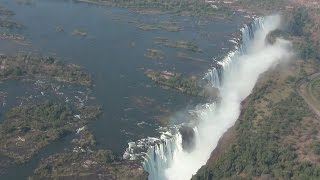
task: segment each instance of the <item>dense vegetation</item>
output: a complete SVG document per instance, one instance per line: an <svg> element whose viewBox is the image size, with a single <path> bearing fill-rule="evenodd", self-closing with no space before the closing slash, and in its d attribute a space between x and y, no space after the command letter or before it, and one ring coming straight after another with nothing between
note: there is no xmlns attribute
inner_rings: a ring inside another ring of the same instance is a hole
<svg viewBox="0 0 320 180"><path fill-rule="evenodd" d="M320 47L320 45L317 39L313 37L315 32L312 32L313 28L318 25L311 18L308 11L305 7L298 7L300 8L295 8L288 16L289 22L288 33L292 36L298 38L294 40L294 44L297 51L300 52L300 57L305 60L310 59L316 59L320 60L320 54L318 50Z"/></svg>
<svg viewBox="0 0 320 180"><path fill-rule="evenodd" d="M65 153L57 154L48 157L48 158L44 159L40 162L39 166L35 171L35 175L37 178L67 176L71 176L79 174L79 172L83 171L83 168L79 168L78 166L83 166L83 160L86 166L101 164L102 165L111 163L117 160L115 155L109 150L96 150L96 142L94 137L92 133L87 129L83 129L83 130L77 133L77 138L73 139L72 144L76 147L73 151ZM72 164L76 164L77 169L73 169L76 167L69 166Z"/></svg>
<svg viewBox="0 0 320 180"><path fill-rule="evenodd" d="M295 93L275 104L269 104L272 114L257 122L256 118L260 112L255 108L253 106L253 101L258 101L262 99L265 89L258 89L257 91L261 92L262 96L258 93L253 94L248 100L248 106L236 125L237 137L236 143L232 145L231 149L221 156L219 158L214 164L210 164L208 168L203 168L194 179L217 179L235 177L241 177L245 178L266 175L277 178L286 179L310 179L320 176L320 168L306 162L302 163L298 161L294 146L291 145L283 146L282 142L282 138L290 134L294 128L301 125L302 119L310 113L303 99Z"/></svg>
<svg viewBox="0 0 320 180"><path fill-rule="evenodd" d="M307 10L305 8L301 7L300 7L293 10L291 22L289 22L290 27L289 28L290 31L293 36L301 36L305 35L305 33L304 29L306 24L309 23L310 19L309 19Z"/></svg>
<svg viewBox="0 0 320 180"><path fill-rule="evenodd" d="M40 77L48 79L53 79L62 82L72 83L82 85L88 86L92 85L92 80L89 74L83 71L83 69L76 65L72 64L65 64L51 57L46 57L31 55L20 55L15 57L3 56L0 57L0 80L3 80L11 78L19 78L27 76L34 77Z"/></svg>
<svg viewBox="0 0 320 180"><path fill-rule="evenodd" d="M14 29L18 29L23 27L23 25L13 21L4 19L0 19L0 26L1 28Z"/></svg>
<svg viewBox="0 0 320 180"><path fill-rule="evenodd" d="M310 83L310 94L311 92L315 99L317 99L320 103L320 78L318 78L316 79Z"/></svg>
<svg viewBox="0 0 320 180"><path fill-rule="evenodd" d="M196 80L196 79L186 77L180 74L176 73L166 72L164 72L149 70L147 71L146 72L147 76L153 80L154 81L160 84L171 88L176 89L182 92L193 96L208 97L209 95L204 89L204 88L199 85Z"/></svg>
<svg viewBox="0 0 320 180"><path fill-rule="evenodd" d="M11 109L7 114L6 118L11 120L7 120L2 126L5 133L9 133L26 132L30 130L39 130L44 131L53 129L57 129L67 122L73 120L72 110L67 106L45 102L47 103L35 105L21 106ZM27 120L22 119L28 119Z"/></svg>
<svg viewBox="0 0 320 180"><path fill-rule="evenodd" d="M285 7L286 0L238 0L237 4L238 4L242 7L244 7L248 9L250 11L254 10L256 14L262 15L265 13L270 14L274 13L278 13L279 11L283 10L284 5Z"/></svg>
<svg viewBox="0 0 320 180"><path fill-rule="evenodd" d="M77 132L71 142L73 148L69 148L64 152L51 155L41 160L38 166L34 171L34 174L28 179L59 179L63 178L72 179L135 179L139 180L147 179L147 174L143 170L138 162L128 161L124 161L109 150L102 149L98 149L96 145L96 141L93 135L87 127L88 126L83 126L80 131L78 128Z"/></svg>
<svg viewBox="0 0 320 180"><path fill-rule="evenodd" d="M101 111L100 107L87 106L89 107L84 107L78 110L72 108L67 105L48 102L35 104L28 104L11 109L6 116L6 120L1 124L0 129L1 136L0 137L0 153L14 159L18 163L24 162L28 160L42 148L52 141L63 137L77 128L86 124L90 120L97 117ZM80 114L84 118L79 119L75 114Z"/></svg>
<svg viewBox="0 0 320 180"><path fill-rule="evenodd" d="M209 17L219 17L224 18L231 17L234 13L226 6L222 6L218 8L214 8L208 3L204 1L192 0L156 0L152 1L146 0L129 0L131 1L125 0L79 0L86 2L103 2L112 5L119 6L127 8L131 8L142 11L150 10L155 11L160 11L164 12L165 11L173 13L180 15L206 16Z"/></svg>
<svg viewBox="0 0 320 180"><path fill-rule="evenodd" d="M56 154L51 156L46 159L41 161L40 166L35 170L35 174L29 179L58 179L62 178L79 179L110 179L133 180L147 180L147 174L141 169L139 164L135 162L131 161L114 161L114 156L111 151L105 150L99 150L91 152L80 153L82 152L74 153L75 152Z"/></svg>
<svg viewBox="0 0 320 180"><path fill-rule="evenodd" d="M292 12L285 14L285 21L287 22L286 27L281 30L276 30L270 33L267 40L272 43L277 37L281 37L285 39L288 39L293 42L294 47L297 53L298 51L300 57L305 60L312 59L320 59L320 54L318 50L320 46L319 42L313 38L313 34L309 28L317 25L316 24L309 15L308 10L304 7L293 8Z"/></svg>
<svg viewBox="0 0 320 180"><path fill-rule="evenodd" d="M182 40L174 41L170 41L169 39L165 38L156 38L155 44L158 44L166 46L166 47L175 48L183 49L188 50L194 52L202 52L202 51L194 42Z"/></svg>

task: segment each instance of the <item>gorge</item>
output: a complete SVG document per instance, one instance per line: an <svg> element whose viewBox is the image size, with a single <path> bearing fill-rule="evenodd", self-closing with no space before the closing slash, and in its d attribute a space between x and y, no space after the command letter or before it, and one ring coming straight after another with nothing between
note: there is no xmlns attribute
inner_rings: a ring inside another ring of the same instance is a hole
<svg viewBox="0 0 320 180"><path fill-rule="evenodd" d="M144 167L149 174L149 179L153 180L172 179L179 180L190 179L197 171L201 166L205 164L212 151L217 145L219 139L235 122L239 116L240 112L241 102L249 95L255 84L260 74L281 62L287 60L292 56L291 45L288 41L277 39L275 43L271 44L266 41L267 34L281 27L281 19L280 15L273 15L256 19L250 24L241 29L242 35L241 45L235 50L231 52L221 61L217 62L218 66L211 68L205 77L210 82L211 86L219 89L221 98L220 102L206 104L197 110L197 123L193 128L195 136L194 148L190 151L185 151L182 146L182 135L176 130L176 134L168 133L161 136L161 138L150 146L145 156Z"/></svg>

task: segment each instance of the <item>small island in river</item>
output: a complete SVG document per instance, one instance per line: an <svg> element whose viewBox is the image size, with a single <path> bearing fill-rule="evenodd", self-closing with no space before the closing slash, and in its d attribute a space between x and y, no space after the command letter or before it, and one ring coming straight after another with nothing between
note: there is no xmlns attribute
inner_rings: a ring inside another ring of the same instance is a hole
<svg viewBox="0 0 320 180"><path fill-rule="evenodd" d="M206 87L201 86L198 82L196 78L197 77L187 77L184 75L178 73L166 71L157 71L149 69L144 73L155 82L165 87L169 87L170 88L175 89L183 93L193 96L198 96L204 98L213 97L217 98L219 93L218 94L218 90L209 91L204 88Z"/></svg>

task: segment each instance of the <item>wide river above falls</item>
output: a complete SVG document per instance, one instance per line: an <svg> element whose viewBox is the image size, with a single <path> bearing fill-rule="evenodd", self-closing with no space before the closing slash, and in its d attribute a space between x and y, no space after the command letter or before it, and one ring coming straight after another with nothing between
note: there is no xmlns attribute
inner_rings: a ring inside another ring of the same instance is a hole
<svg viewBox="0 0 320 180"><path fill-rule="evenodd" d="M28 45L24 45L10 41L0 40L0 53L7 54L14 54L20 51L30 51L47 55L56 56L66 61L80 65L93 75L95 84L92 94L103 107L104 112L102 117L89 125L95 136L100 147L109 149L121 155L127 146L127 142L150 136L158 136L156 130L159 126L157 119L162 118L170 118L170 122L183 121L183 116L176 112L185 111L193 107L199 102L196 98L185 95L172 90L165 90L157 86L144 75L145 70L150 69L174 71L191 75L202 76L212 64L212 58L220 56L229 51L234 45L230 40L236 32L240 29L244 19L239 17L229 20L176 16L167 14L161 15L151 15L141 14L125 9L101 6L65 0L33 0L28 3L22 3L17 0L0 0L2 5L15 12L14 20L23 24L24 28L15 32L25 36ZM203 52L194 52L183 49L171 48L155 43L158 37L166 38L172 41L187 40L195 43ZM169 32L164 30L144 31L138 28L139 24L174 23L182 29L178 32ZM164 60L151 60L144 56L148 49L161 49L164 53ZM77 29L87 33L85 37L72 35ZM184 56L191 57L198 60L190 60Z"/></svg>

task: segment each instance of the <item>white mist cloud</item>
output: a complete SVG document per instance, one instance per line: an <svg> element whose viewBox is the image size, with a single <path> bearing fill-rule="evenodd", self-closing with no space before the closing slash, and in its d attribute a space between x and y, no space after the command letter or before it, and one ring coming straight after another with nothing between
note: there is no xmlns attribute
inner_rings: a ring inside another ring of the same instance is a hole
<svg viewBox="0 0 320 180"><path fill-rule="evenodd" d="M220 88L221 102L219 105L212 104L200 111L200 123L197 128L198 131L195 150L190 153L176 150L174 153L173 160L169 168L165 170L166 179L173 180L186 180L191 178L201 166L205 164L211 153L217 145L220 138L226 130L232 126L240 115L240 104L251 92L260 74L266 71L280 62L290 58L291 56L290 47L290 43L286 41L278 39L273 45L266 44L265 39L268 33L276 29L280 26L280 16L277 15L264 18L261 28L256 31L255 38L248 43L246 54L237 54L231 58L232 61L230 66L224 74L223 86Z"/></svg>

